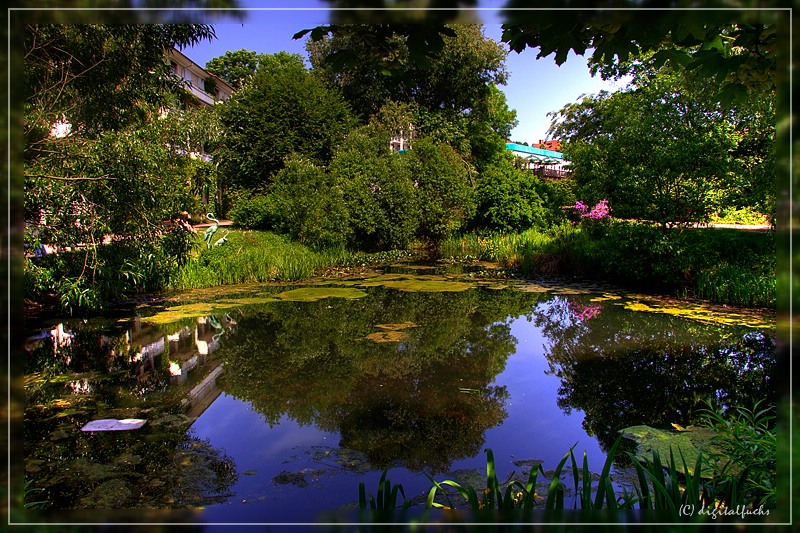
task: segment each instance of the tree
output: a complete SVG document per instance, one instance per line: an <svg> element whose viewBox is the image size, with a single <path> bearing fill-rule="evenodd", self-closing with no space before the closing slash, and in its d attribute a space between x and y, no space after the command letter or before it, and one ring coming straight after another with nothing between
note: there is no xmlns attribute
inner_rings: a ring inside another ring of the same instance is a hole
<svg viewBox="0 0 800 533"><path fill-rule="evenodd" d="M232 52L228 51L222 56L216 57L207 62L205 70L220 77L237 89L241 89L242 85L257 72L260 60L262 55L255 52L243 49Z"/></svg>
<svg viewBox="0 0 800 533"><path fill-rule="evenodd" d="M275 175L284 165L284 159L291 154L297 153L324 165L330 161L335 147L355 125L350 108L338 92L325 86L304 68L301 56L282 53L261 57L258 70L254 77L229 99L223 112L222 121L227 132L220 155L220 167L235 188L255 189L269 185Z"/></svg>
<svg viewBox="0 0 800 533"><path fill-rule="evenodd" d="M732 154L740 138L724 109L703 96L708 85L698 78L664 67L655 72L637 79L630 89L612 94L602 93L568 105L556 114L551 134L566 141L563 150L572 167L579 190L578 196L589 201L608 199L618 217L655 220L664 225L706 221L723 199L733 177Z"/></svg>
<svg viewBox="0 0 800 533"><path fill-rule="evenodd" d="M505 52L499 44L483 36L481 25L448 25L439 52L422 69L411 60L413 42L402 35L402 27L371 25L340 28L329 37L311 38L307 45L313 70L328 83L339 87L347 100L358 110L365 122L380 109L385 101L414 102L428 110L452 110L467 112L491 96L489 86L493 84L505 84L507 77L504 64ZM375 57L374 48L377 42L383 42L386 48L384 57ZM350 57L353 61L338 61L342 57ZM391 69L387 64L391 60Z"/></svg>
<svg viewBox="0 0 800 533"><path fill-rule="evenodd" d="M640 9L646 6L639 2L621 2L637 9L598 10L576 8L593 7L584 0L559 1L557 8L571 7L568 17L561 11L538 11L534 14L513 9L522 6L521 0L510 0L504 13L508 20L503 25L503 39L513 51L520 52L527 48L539 48L537 59L554 55L557 65L565 62L570 52L580 55L592 50L591 58L605 77L625 75L624 66L630 58L650 54L650 66L657 68L667 63L674 68L697 72L700 76L713 79L716 87L715 99L727 104L746 99L750 91L775 90L777 59L781 53L777 30L780 13L766 9L748 11L739 9L703 11L701 15L690 10ZM764 8L760 3L752 2L753 7Z"/></svg>
<svg viewBox="0 0 800 533"><path fill-rule="evenodd" d="M545 223L545 212L542 199L536 191L536 177L530 171L515 168L509 154L504 157L499 158L481 174L477 192L477 202L478 206L476 220L479 227L502 231L519 232L535 226L543 227Z"/></svg>
<svg viewBox="0 0 800 533"><path fill-rule="evenodd" d="M310 161L295 154L287 159L286 166L277 173L274 182L269 191L269 199L274 207L275 223L274 229L292 236L295 240L313 247L338 247L346 244L349 230L347 216L341 191L332 182L330 175Z"/></svg>
<svg viewBox="0 0 800 533"><path fill-rule="evenodd" d="M162 235L161 222L187 207L186 159L169 147L182 142L186 132L161 119L161 110L174 102L179 87L164 59L168 50L214 36L212 28L206 26L156 25L105 26L101 25L29 25L25 27L25 102L24 131L26 143L24 156L26 241L32 252L40 243L81 250L39 263L26 262L26 284L31 295L55 292L65 307L94 307L106 300L140 290L154 290L166 283L170 270L185 260L187 250L185 235ZM100 244L111 236L115 239L113 245Z"/></svg>
<svg viewBox="0 0 800 533"><path fill-rule="evenodd" d="M349 223L352 230L352 245L365 250L400 249L407 247L416 235L419 222L419 207L417 194L405 156L391 153L389 149L390 126L377 123L352 130L339 149L330 166L330 171L338 187L342 190L349 217Z"/></svg>
<svg viewBox="0 0 800 533"><path fill-rule="evenodd" d="M407 155L409 167L418 191L419 204L421 207L418 234L421 239L431 242L436 242L456 232L475 214L474 185L473 179L464 160L452 147L447 144L434 142L428 139L420 138L415 142L414 147Z"/></svg>

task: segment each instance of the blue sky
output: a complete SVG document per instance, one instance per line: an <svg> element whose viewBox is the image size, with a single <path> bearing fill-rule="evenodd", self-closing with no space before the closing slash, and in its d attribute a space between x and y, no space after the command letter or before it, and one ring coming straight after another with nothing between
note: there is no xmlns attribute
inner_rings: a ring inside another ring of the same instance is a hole
<svg viewBox="0 0 800 533"><path fill-rule="evenodd" d="M522 53L510 52L506 64L509 75L509 84L500 87L506 95L509 107L516 110L519 124L512 132L512 140L533 143L545 138L550 122L547 113L561 109L564 105L576 101L583 94L593 94L603 89L612 90L621 85L591 77L583 57L571 55L561 67L556 65L552 55L547 58L536 60L537 49L527 49ZM227 51L245 49L263 53L275 53L281 51L300 54L305 58L304 40L293 41L292 36L298 31L328 22L329 5L317 0L278 0L270 2L241 0L239 5L245 8L257 7L267 9L249 9L241 12L244 18L241 22L226 18L206 20L216 28L217 40L182 50L186 55L203 67L210 59L223 55ZM480 0L476 11L484 23L484 35L501 43L501 29L497 9L503 5L504 0Z"/></svg>

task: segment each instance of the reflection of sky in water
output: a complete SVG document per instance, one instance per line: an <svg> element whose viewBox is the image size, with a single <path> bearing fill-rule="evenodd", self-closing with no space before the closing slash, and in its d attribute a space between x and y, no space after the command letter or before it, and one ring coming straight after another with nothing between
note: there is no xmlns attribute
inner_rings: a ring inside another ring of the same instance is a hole
<svg viewBox="0 0 800 533"><path fill-rule="evenodd" d="M273 429L248 404L223 393L192 426L192 433L232 457L239 473L239 481L230 489L235 495L224 504L210 505L203 511L203 520L212 523L233 521L252 522L311 521L308 509L334 508L357 503L359 481L365 481L368 494L375 494L381 471L357 473L329 467L334 461L318 462L313 459L313 447L338 448L339 434L320 431L314 427L299 427L297 423L284 417ZM511 331L517 341L516 352L509 357L504 370L491 385L506 386L510 395L505 407L508 415L503 424L486 432L486 440L477 457L452 462L451 470L476 469L484 475L486 464L485 448L492 448L495 457L498 477L503 482L514 470L518 474L529 467L515 466L512 461L541 458L544 470L553 470L570 447L577 442L576 459L582 461L583 451L587 452L592 471L599 472L606 457L594 438L588 436L582 428L583 413L575 410L568 416L556 405L559 378L544 374L548 367L542 348L548 342L533 323L522 317L512 322ZM407 498L427 493L432 485L424 475L397 466L389 470L389 480L402 484ZM284 471L297 472L303 470L327 470L315 481L307 474L308 487L274 483L272 478ZM436 480L449 479L451 475L435 475Z"/></svg>

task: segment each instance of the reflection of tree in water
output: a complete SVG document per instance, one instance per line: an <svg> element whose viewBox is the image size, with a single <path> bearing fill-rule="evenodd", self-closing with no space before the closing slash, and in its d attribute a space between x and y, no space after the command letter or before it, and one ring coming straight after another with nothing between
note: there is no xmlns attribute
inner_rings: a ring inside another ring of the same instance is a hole
<svg viewBox="0 0 800 533"><path fill-rule="evenodd" d="M508 318L529 309L538 296L511 291L482 291L475 289L458 293L414 293L375 288L364 298L354 300L328 299L315 302L274 304L238 319L238 328L217 354L225 361L226 371L220 381L222 390L247 401L273 425L285 414L301 424L313 424L324 430L342 432L342 445L366 453L373 464L380 467L403 460L410 468L444 470L453 460L474 455L480 450L486 429L502 423L506 389L489 385L504 368L508 356L515 351L516 339L511 335ZM400 342L376 343L366 338L385 324L408 324Z"/></svg>
<svg viewBox="0 0 800 533"><path fill-rule="evenodd" d="M653 313L629 312L617 306L605 306L602 312L589 320L579 320L570 311L568 300L558 297L534 309L535 322L551 342L545 354L550 364L548 373L561 378L558 405L568 413L574 408L585 412L583 425L588 434L597 436L602 446L607 450L624 427L642 424L668 428L672 422L685 425L695 422L694 414L709 398L718 405L751 407L754 401L764 398L774 403L776 393L771 377L775 362L775 342L772 335L742 328L720 327Z"/></svg>

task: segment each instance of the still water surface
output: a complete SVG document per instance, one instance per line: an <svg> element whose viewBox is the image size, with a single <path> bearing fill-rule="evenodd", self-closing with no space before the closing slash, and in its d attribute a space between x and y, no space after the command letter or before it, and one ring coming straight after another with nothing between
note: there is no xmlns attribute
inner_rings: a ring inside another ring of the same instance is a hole
<svg viewBox="0 0 800 533"><path fill-rule="evenodd" d="M135 316L115 321L61 323L32 336L28 344L25 427L26 476L39 509L101 509L116 508L195 509L192 521L261 523L317 521L357 505L359 481L374 495L383 468L419 506L431 485L425 473L439 480L454 479L478 486L485 476L486 448L493 449L500 480L525 475L540 462L547 476L573 444L579 461L585 450L593 472L599 472L620 429L641 424L668 429L672 423L690 425L706 398L720 405L745 404L775 395L769 376L775 363L774 328L767 317L588 287L546 287L524 283L500 284L422 275L391 274L308 286L236 287L200 299L138 310ZM81 432L89 420L104 419L147 419L143 429L121 432ZM618 485L623 487L624 460L615 467Z"/></svg>

